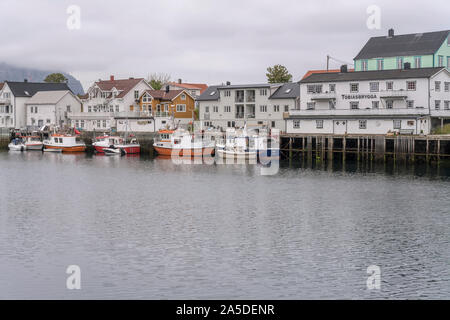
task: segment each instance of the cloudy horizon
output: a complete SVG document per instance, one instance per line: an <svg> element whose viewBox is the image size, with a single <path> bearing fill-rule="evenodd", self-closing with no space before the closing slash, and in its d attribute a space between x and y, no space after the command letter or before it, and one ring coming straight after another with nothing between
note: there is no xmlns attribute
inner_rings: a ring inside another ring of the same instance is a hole
<svg viewBox="0 0 450 320"><path fill-rule="evenodd" d="M293 76L293 80L299 80L307 70L326 68L326 58L328 54L342 61L350 63L370 37L386 35L389 28L394 28L396 34L437 31L449 29L448 19L450 8L444 0L435 0L425 7L418 1L327 1L302 3L294 0L270 1L265 0L229 1L196 0L184 1L146 1L130 0L126 2L96 1L21 1L3 0L0 5L0 17L4 32L0 61L16 66L47 70L60 70L71 74L80 80L85 90L99 78L106 79L115 74L116 78L145 77L152 73L168 73L174 81L179 78L186 82L206 83L212 85L230 81L234 83L253 83L266 82L266 68L275 64L285 65ZM67 7L75 5L81 9L81 29L71 30L67 27ZM381 8L381 29L368 29L366 22L369 16L366 11L371 4ZM329 68L338 68L342 63L332 60Z"/></svg>

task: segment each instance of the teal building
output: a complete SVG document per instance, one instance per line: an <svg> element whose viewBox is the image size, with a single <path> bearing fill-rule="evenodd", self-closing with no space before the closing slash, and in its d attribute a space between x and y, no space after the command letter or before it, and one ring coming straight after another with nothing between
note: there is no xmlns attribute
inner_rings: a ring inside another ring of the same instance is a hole
<svg viewBox="0 0 450 320"><path fill-rule="evenodd" d="M402 69L405 67L405 63L409 63L410 68L445 67L450 70L450 30L423 33L400 35L395 35L393 29L390 29L387 36L375 37L370 38L366 44L354 59L355 71L364 71L385 70Z"/></svg>

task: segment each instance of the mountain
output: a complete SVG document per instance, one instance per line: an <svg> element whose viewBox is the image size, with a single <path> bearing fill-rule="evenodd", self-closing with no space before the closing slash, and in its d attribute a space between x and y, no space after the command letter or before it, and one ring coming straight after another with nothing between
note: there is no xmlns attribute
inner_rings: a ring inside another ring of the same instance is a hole
<svg viewBox="0 0 450 320"><path fill-rule="evenodd" d="M71 90L76 94L84 94L84 90L79 80L67 73L59 71L46 71L28 68L17 67L4 63L0 63L0 82L7 81L22 81L26 79L31 82L41 82L45 79L47 75L51 73L58 72L62 73L68 80L68 85Z"/></svg>

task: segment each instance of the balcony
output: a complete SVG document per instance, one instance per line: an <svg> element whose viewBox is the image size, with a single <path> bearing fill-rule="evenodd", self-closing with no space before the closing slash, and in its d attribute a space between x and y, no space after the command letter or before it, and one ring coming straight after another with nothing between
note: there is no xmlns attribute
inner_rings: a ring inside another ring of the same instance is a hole
<svg viewBox="0 0 450 320"><path fill-rule="evenodd" d="M153 116L151 112L147 111L128 111L124 112L117 112L113 113L114 118L152 118Z"/></svg>
<svg viewBox="0 0 450 320"><path fill-rule="evenodd" d="M164 112L158 111L154 113L154 116L157 117L169 117L169 112Z"/></svg>
<svg viewBox="0 0 450 320"><path fill-rule="evenodd" d="M315 93L311 94L311 100L316 100L314 101L321 100L331 100L336 99L336 93L334 92L326 92L324 93Z"/></svg>
<svg viewBox="0 0 450 320"><path fill-rule="evenodd" d="M249 113L244 116L249 119L254 119L255 118L255 114L253 113Z"/></svg>
<svg viewBox="0 0 450 320"><path fill-rule="evenodd" d="M407 98L408 94L408 91L404 90L387 90L385 91L380 91L379 95L380 95L381 98L388 99L403 99Z"/></svg>
<svg viewBox="0 0 450 320"><path fill-rule="evenodd" d="M244 118L244 113L243 112L239 112L235 114L235 118L239 119Z"/></svg>
<svg viewBox="0 0 450 320"><path fill-rule="evenodd" d="M328 116L333 117L346 116L363 116L361 117L370 116L387 116L385 117L402 115L409 116L416 116L429 115L428 109L418 108L396 108L394 109L337 109L329 110L331 109L294 110L290 110L289 115L290 117L294 116L317 117L324 117Z"/></svg>
<svg viewBox="0 0 450 320"><path fill-rule="evenodd" d="M66 117L72 120L107 120L111 119L114 115L114 113L112 112L69 112Z"/></svg>

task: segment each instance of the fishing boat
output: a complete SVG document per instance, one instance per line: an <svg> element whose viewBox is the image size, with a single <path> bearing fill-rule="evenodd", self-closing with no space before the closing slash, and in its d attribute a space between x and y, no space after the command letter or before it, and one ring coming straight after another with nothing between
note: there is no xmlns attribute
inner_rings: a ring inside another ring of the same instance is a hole
<svg viewBox="0 0 450 320"><path fill-rule="evenodd" d="M115 149L119 149L123 150L127 154L140 154L140 145L134 137L130 142L126 142L124 138L117 136L111 136L105 135L96 138L93 144L95 150L99 153L105 153L105 148Z"/></svg>
<svg viewBox="0 0 450 320"><path fill-rule="evenodd" d="M182 156L201 157L204 155L210 155L214 153L214 141L211 139L204 139L204 135L200 133L198 134L193 134L186 130L180 128L172 130L168 129L160 130L153 145L158 154L164 156L169 156L173 155Z"/></svg>
<svg viewBox="0 0 450 320"><path fill-rule="evenodd" d="M24 138L23 136L24 143L26 147L26 150L33 150L42 151L43 149L43 143L40 138L39 136L25 136Z"/></svg>
<svg viewBox="0 0 450 320"><path fill-rule="evenodd" d="M243 129L239 129L231 128L227 129L226 135L225 139L218 142L216 150L216 154L221 158L232 159L253 160L257 160L257 152L255 146L255 140L250 137L247 130L246 125Z"/></svg>
<svg viewBox="0 0 450 320"><path fill-rule="evenodd" d="M49 139L43 142L45 151L49 149L60 149L64 152L84 152L86 148L85 143L77 141L77 136L66 134L52 134Z"/></svg>
<svg viewBox="0 0 450 320"><path fill-rule="evenodd" d="M22 139L22 138L18 137L20 138L14 138L8 145L9 150L12 151L25 151L26 149L26 147Z"/></svg>

